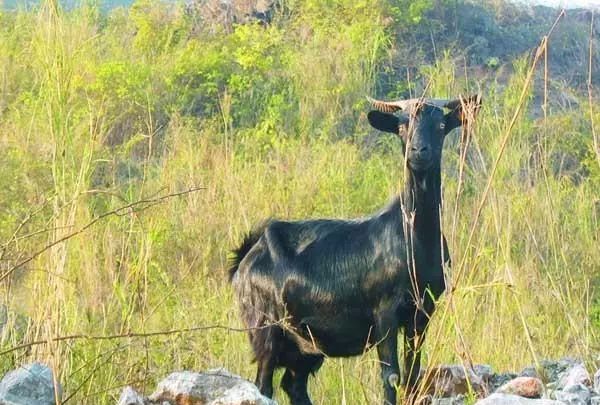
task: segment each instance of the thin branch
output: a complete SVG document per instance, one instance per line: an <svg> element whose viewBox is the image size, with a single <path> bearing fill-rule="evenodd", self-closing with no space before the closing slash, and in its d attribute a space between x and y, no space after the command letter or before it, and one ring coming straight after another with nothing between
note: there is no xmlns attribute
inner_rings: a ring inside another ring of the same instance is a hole
<svg viewBox="0 0 600 405"><path fill-rule="evenodd" d="M51 248L76 236L82 233L100 221L111 216L120 216L145 210L161 203L171 198L189 194L204 189L203 187L196 187L183 191L169 194L153 198L147 198L130 203L113 210L104 213L98 216L77 230L62 237L48 244L25 259L14 265L7 271L0 276L0 283L11 275L16 270L27 264Z"/></svg>
<svg viewBox="0 0 600 405"><path fill-rule="evenodd" d="M179 329L174 329L165 331L147 332L129 332L120 334L106 335L72 334L74 335L60 336L21 344L0 352L0 357L9 353L34 346L46 344L50 342L55 342L79 340L100 341L133 338L143 338L164 336L210 330L223 330L231 332L246 332L265 329L277 325L282 325L286 320L284 319L279 321L267 324L259 327L241 328L237 328L220 325L199 326Z"/></svg>
<svg viewBox="0 0 600 405"><path fill-rule="evenodd" d="M74 390L65 398L61 402L62 405L66 404L70 400L93 378L97 370L102 366L104 366L112 360L112 355L118 351L125 349L128 345L122 345L101 354L93 360L96 364L94 366L92 370Z"/></svg>
<svg viewBox="0 0 600 405"><path fill-rule="evenodd" d="M26 216L19 224L15 229L10 239L1 245L0 246L0 259L2 259L5 253L8 249L8 246L18 240L18 235L24 226L36 215L44 209L47 204L46 200L42 205L36 209L26 214Z"/></svg>

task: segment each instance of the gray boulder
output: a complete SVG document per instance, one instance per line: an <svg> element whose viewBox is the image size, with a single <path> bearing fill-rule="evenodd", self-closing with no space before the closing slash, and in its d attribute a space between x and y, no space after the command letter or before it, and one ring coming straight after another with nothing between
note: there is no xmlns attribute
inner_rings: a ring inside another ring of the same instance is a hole
<svg viewBox="0 0 600 405"><path fill-rule="evenodd" d="M443 365L427 370L424 376L425 381L423 386L427 387L427 394L439 398L455 397L459 395L463 395L469 393L474 393L480 396L486 394L486 388L482 378L477 375L473 370L468 367L464 367L460 365Z"/></svg>
<svg viewBox="0 0 600 405"><path fill-rule="evenodd" d="M431 401L431 405L464 405L465 403L465 396L463 395L459 395L455 397L443 398L433 398Z"/></svg>
<svg viewBox="0 0 600 405"><path fill-rule="evenodd" d="M533 377L538 378L540 377L535 367L531 366L528 366L523 369L519 375L519 377Z"/></svg>
<svg viewBox="0 0 600 405"><path fill-rule="evenodd" d="M496 393L475 403L477 405L565 405L558 401L547 399L532 399L521 397L516 395Z"/></svg>
<svg viewBox="0 0 600 405"><path fill-rule="evenodd" d="M590 401L590 405L600 405L600 396L593 396L595 397L591 397Z"/></svg>
<svg viewBox="0 0 600 405"><path fill-rule="evenodd" d="M596 372L594 375L594 389L597 394L600 394L600 369L596 371Z"/></svg>
<svg viewBox="0 0 600 405"><path fill-rule="evenodd" d="M240 377L220 368L201 373L186 371L172 373L158 384L157 390L149 398L150 403L165 403L176 405L198 404L213 405L277 405L274 401L263 396L255 385Z"/></svg>
<svg viewBox="0 0 600 405"><path fill-rule="evenodd" d="M477 364L473 366L473 372L482 379L485 384L487 385L495 375L493 369L490 365L482 364Z"/></svg>
<svg viewBox="0 0 600 405"><path fill-rule="evenodd" d="M6 374L0 383L0 404L7 405L55 405L55 389L53 381L52 371L45 365L37 362L31 364L25 365ZM62 399L62 387L58 385L57 397Z"/></svg>
<svg viewBox="0 0 600 405"><path fill-rule="evenodd" d="M488 384L488 392L494 392L500 387L512 380L518 377L518 375L514 373L510 373L506 372L508 373L493 374L489 380L487 386Z"/></svg>
<svg viewBox="0 0 600 405"><path fill-rule="evenodd" d="M590 375L582 363L578 363L573 365L560 374L560 377L558 383L558 388L563 388L572 386L580 384L591 387L592 383Z"/></svg>
<svg viewBox="0 0 600 405"><path fill-rule="evenodd" d="M569 369L576 365L582 363L574 358L564 358L558 361L550 360L542 360L540 363L541 367L541 371L544 375L546 381L553 381L551 382L559 381L562 375Z"/></svg>
<svg viewBox="0 0 600 405"><path fill-rule="evenodd" d="M586 405L590 403L591 396L592 396L590 391L585 385L581 384L575 384L564 388L562 391L555 391L554 394L555 398L565 404L574 405Z"/></svg>

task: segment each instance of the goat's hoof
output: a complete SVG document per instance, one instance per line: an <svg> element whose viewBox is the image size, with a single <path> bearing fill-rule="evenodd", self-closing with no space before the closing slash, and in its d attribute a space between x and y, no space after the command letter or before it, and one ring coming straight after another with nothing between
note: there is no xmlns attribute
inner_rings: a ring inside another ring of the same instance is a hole
<svg viewBox="0 0 600 405"><path fill-rule="evenodd" d="M389 375L388 380L389 385L393 388L397 388L398 386L399 378L398 374L394 373L393 373Z"/></svg>

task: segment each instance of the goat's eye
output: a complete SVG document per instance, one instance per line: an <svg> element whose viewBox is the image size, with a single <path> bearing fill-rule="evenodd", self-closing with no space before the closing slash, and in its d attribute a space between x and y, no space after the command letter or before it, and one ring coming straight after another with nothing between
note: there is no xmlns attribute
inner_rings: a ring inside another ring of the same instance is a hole
<svg viewBox="0 0 600 405"><path fill-rule="evenodd" d="M439 128L443 130L444 128L445 130L445 123L440 123Z"/></svg>

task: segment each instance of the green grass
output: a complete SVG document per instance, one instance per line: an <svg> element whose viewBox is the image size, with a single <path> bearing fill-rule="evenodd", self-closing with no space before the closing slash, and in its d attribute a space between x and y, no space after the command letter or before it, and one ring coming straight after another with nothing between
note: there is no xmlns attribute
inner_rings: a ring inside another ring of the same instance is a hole
<svg viewBox="0 0 600 405"><path fill-rule="evenodd" d="M38 10L0 14L0 152L3 174L0 180L0 275L47 245L83 227L99 215L135 201L201 186L205 189L142 210L105 218L80 234L50 248L0 283L0 302L29 319L27 327L9 329L0 336L0 354L24 342L49 341L0 355L0 373L37 358L52 365L71 403L112 404L127 383L149 394L157 381L173 370L224 367L251 379L255 371L245 333L217 329L142 337L50 341L53 337L75 335L102 336L175 330L213 325L242 327L226 273L228 252L254 223L267 218L361 217L386 204L402 185L402 156L398 141L368 129L364 95L374 93L381 63L395 45L384 23L386 4L336 0L318 8L315 2L289 3L272 27L244 26L230 32L203 31L179 9L139 0L129 13L119 10L104 17L91 7L58 12L48 1ZM491 85L462 77L448 59L423 71L433 96L451 96L481 86L484 99L465 164L456 133L448 141L444 154L444 226L454 264L450 277L463 274L454 292L446 295L433 319L425 347L424 363L490 363L498 370L517 370L542 358L572 355L593 363L598 347L599 207L600 169L593 153L591 129L587 107L568 111L554 107L546 120L519 116L477 222L473 222L508 123L515 110L529 64L518 62L508 83ZM316 404L379 402L379 366L373 352L357 359L329 359L309 387ZM587 175L579 181L553 174L552 163L557 152L574 155Z"/></svg>

